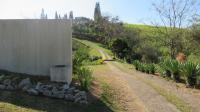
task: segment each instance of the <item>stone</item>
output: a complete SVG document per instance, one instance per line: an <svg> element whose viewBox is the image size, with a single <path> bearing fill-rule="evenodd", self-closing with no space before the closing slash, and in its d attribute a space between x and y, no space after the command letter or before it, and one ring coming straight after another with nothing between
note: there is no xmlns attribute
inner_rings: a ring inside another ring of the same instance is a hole
<svg viewBox="0 0 200 112"><path fill-rule="evenodd" d="M74 92L75 94L81 92L77 89L75 89Z"/></svg>
<svg viewBox="0 0 200 112"><path fill-rule="evenodd" d="M81 104L86 104L87 106L88 102L86 100L82 100L78 102Z"/></svg>
<svg viewBox="0 0 200 112"><path fill-rule="evenodd" d="M40 90L41 88L39 87L43 84L39 82L38 82L35 88L36 90Z"/></svg>
<svg viewBox="0 0 200 112"><path fill-rule="evenodd" d="M28 90L29 88L30 90L30 86L25 86L22 88L22 92L23 90L24 92Z"/></svg>
<svg viewBox="0 0 200 112"><path fill-rule="evenodd" d="M11 85L9 85L5 88L8 90L12 90L11 91L16 89Z"/></svg>
<svg viewBox="0 0 200 112"><path fill-rule="evenodd" d="M66 92L68 94L73 94L73 93L75 89L75 87L73 87L69 88Z"/></svg>
<svg viewBox="0 0 200 112"><path fill-rule="evenodd" d="M28 94L33 95L38 95L40 93L35 89L32 88L27 90Z"/></svg>
<svg viewBox="0 0 200 112"><path fill-rule="evenodd" d="M7 86L10 85L11 85L11 80L9 79L5 79L3 82L3 84Z"/></svg>
<svg viewBox="0 0 200 112"><path fill-rule="evenodd" d="M65 96L65 100L70 101L74 101L74 96L71 94L66 94Z"/></svg>
<svg viewBox="0 0 200 112"><path fill-rule="evenodd" d="M78 98L75 98L74 102L77 103L81 100L81 97L76 97Z"/></svg>
<svg viewBox="0 0 200 112"><path fill-rule="evenodd" d="M53 97L62 99L63 98L65 97L64 91L57 91L59 90L55 87L53 87L52 91Z"/></svg>
<svg viewBox="0 0 200 112"><path fill-rule="evenodd" d="M63 88L64 92L65 91L69 89L69 85L68 84L64 84L62 88Z"/></svg>
<svg viewBox="0 0 200 112"><path fill-rule="evenodd" d="M59 92L53 93L53 97L61 99L65 97L65 96L64 92L60 91L57 91Z"/></svg>
<svg viewBox="0 0 200 112"><path fill-rule="evenodd" d="M6 86L1 84L0 87L1 90L3 90L7 87Z"/></svg>
<svg viewBox="0 0 200 112"><path fill-rule="evenodd" d="M32 84L30 80L30 78L28 78L21 80L21 81L18 86L20 87L18 88L22 88L26 86L31 86Z"/></svg>
<svg viewBox="0 0 200 112"><path fill-rule="evenodd" d="M46 91L43 91L43 94L44 96L53 97L52 92L48 90L44 90Z"/></svg>

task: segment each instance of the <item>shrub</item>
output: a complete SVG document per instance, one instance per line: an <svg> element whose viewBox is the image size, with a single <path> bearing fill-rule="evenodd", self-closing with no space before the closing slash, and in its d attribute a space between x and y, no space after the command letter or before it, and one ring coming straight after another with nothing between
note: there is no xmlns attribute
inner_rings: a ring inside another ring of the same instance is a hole
<svg viewBox="0 0 200 112"><path fill-rule="evenodd" d="M96 61L100 59L102 59L102 57L100 56L90 56L89 59L91 61Z"/></svg>
<svg viewBox="0 0 200 112"><path fill-rule="evenodd" d="M75 52L73 58L73 73L76 74L77 74L78 69L82 66L83 66L83 62L88 59L89 55L89 49L85 48L80 48L76 51Z"/></svg>
<svg viewBox="0 0 200 112"><path fill-rule="evenodd" d="M155 74L156 68L154 64L149 64L149 73L151 74Z"/></svg>
<svg viewBox="0 0 200 112"><path fill-rule="evenodd" d="M160 66L160 70L158 71L162 72L160 73L167 77L171 77L171 73L169 67L170 69L170 61L171 60L167 59L165 60L159 64Z"/></svg>
<svg viewBox="0 0 200 112"><path fill-rule="evenodd" d="M110 46L112 51L117 57L121 59L125 58L127 54L130 49L127 43L124 39L121 39L117 38L119 39L115 39L111 42Z"/></svg>
<svg viewBox="0 0 200 112"><path fill-rule="evenodd" d="M134 62L133 60L133 65L134 65L136 70L139 70L140 64L141 63L137 60L135 60Z"/></svg>
<svg viewBox="0 0 200 112"><path fill-rule="evenodd" d="M181 72L182 72L185 78L186 84L188 86L193 86L197 85L197 79L199 74L200 76L200 66L197 64L195 64L191 62L187 62L183 64L182 65Z"/></svg>
<svg viewBox="0 0 200 112"><path fill-rule="evenodd" d="M151 67L147 64L143 64L144 70L145 68L145 73L149 74L150 72L150 68L148 67Z"/></svg>
<svg viewBox="0 0 200 112"><path fill-rule="evenodd" d="M81 89L88 91L91 85L92 81L92 74L91 70L85 67L80 67L82 68L78 69L77 74L78 81L80 82Z"/></svg>
<svg viewBox="0 0 200 112"><path fill-rule="evenodd" d="M180 65L178 61L176 60L170 60L169 66L168 67L170 68L168 68L172 74L171 73L171 78L176 81L180 81Z"/></svg>

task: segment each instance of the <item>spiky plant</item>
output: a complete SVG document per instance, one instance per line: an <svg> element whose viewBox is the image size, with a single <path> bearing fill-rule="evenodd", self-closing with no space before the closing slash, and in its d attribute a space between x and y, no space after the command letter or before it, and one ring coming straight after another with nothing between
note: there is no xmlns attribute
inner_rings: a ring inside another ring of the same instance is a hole
<svg viewBox="0 0 200 112"><path fill-rule="evenodd" d="M171 78L176 81L180 81L180 65L178 61L176 60L170 60L170 63L168 68L172 74L171 73Z"/></svg>
<svg viewBox="0 0 200 112"><path fill-rule="evenodd" d="M149 64L149 73L151 74L155 74L156 68L154 64Z"/></svg>
<svg viewBox="0 0 200 112"><path fill-rule="evenodd" d="M169 70L171 63L170 65L170 61L171 60L167 59L165 60L159 64L160 66L161 71L160 69L161 72L163 73L160 73L167 77L171 77L171 75L170 68Z"/></svg>
<svg viewBox="0 0 200 112"><path fill-rule="evenodd" d="M134 60L136 61L133 61L133 65L134 65L136 70L139 70L140 62L138 60Z"/></svg>
<svg viewBox="0 0 200 112"><path fill-rule="evenodd" d="M185 78L186 84L188 86L195 86L197 83L197 78L200 74L200 65L199 64L195 64L191 62L187 62L183 64L182 65L181 72L182 72Z"/></svg>
<svg viewBox="0 0 200 112"><path fill-rule="evenodd" d="M149 74L150 72L150 68L149 64L143 64L145 73Z"/></svg>

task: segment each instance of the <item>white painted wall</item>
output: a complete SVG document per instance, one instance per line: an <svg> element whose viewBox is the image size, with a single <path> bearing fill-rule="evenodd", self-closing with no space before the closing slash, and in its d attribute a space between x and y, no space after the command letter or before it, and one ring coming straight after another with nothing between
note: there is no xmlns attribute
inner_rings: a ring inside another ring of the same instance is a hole
<svg viewBox="0 0 200 112"><path fill-rule="evenodd" d="M0 20L0 69L8 70L13 72L26 73L33 75L45 75L50 76L50 67L57 65L67 65L69 70L70 71L68 75L72 75L72 38L71 21L69 20L23 20L17 19L19 20Z"/></svg>

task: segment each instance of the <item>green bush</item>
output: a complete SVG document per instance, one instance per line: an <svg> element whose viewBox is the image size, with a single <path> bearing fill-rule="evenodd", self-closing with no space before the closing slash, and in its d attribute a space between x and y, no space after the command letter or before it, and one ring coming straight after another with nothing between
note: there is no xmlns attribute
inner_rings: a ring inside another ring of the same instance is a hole
<svg viewBox="0 0 200 112"><path fill-rule="evenodd" d="M159 71L161 72L161 74L167 77L170 77L171 78L170 66L171 64L170 65L170 61L171 60L167 59L165 60L158 65L160 65L159 69L160 67Z"/></svg>
<svg viewBox="0 0 200 112"><path fill-rule="evenodd" d="M134 61L133 62L134 67L135 65L135 69L141 71L141 72L145 72L149 74L155 74L156 68L154 64L148 64L142 63L137 60L136 60Z"/></svg>
<svg viewBox="0 0 200 112"><path fill-rule="evenodd" d="M133 60L133 65L134 65L136 70L139 70L140 64L141 63L137 60L135 60L134 62Z"/></svg>
<svg viewBox="0 0 200 112"><path fill-rule="evenodd" d="M89 49L85 48L80 48L76 51L75 52L73 56L73 74L77 74L78 69L82 66L83 66L85 60L88 60L89 56Z"/></svg>
<svg viewBox="0 0 200 112"><path fill-rule="evenodd" d="M85 67L80 67L82 68L78 69L76 76L77 74L77 78L80 83L81 89L88 91L91 85L92 81L92 74L91 70Z"/></svg>
<svg viewBox="0 0 200 112"><path fill-rule="evenodd" d="M149 67L149 73L151 74L155 74L156 68L154 64L150 64L148 65Z"/></svg>
<svg viewBox="0 0 200 112"><path fill-rule="evenodd" d="M176 81L180 81L180 65L178 61L176 60L170 60L170 63L168 67L170 67L167 69L169 69L172 74L171 73L171 78Z"/></svg>
<svg viewBox="0 0 200 112"><path fill-rule="evenodd" d="M100 59L102 59L102 57L100 56L90 56L89 59L91 61L96 61Z"/></svg>
<svg viewBox="0 0 200 112"><path fill-rule="evenodd" d="M197 79L200 74L200 66L197 64L195 64L191 62L187 62L183 64L182 65L181 72L182 72L185 78L186 84L188 86L193 86L197 85Z"/></svg>

